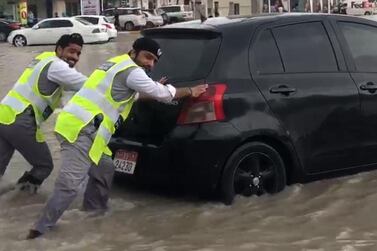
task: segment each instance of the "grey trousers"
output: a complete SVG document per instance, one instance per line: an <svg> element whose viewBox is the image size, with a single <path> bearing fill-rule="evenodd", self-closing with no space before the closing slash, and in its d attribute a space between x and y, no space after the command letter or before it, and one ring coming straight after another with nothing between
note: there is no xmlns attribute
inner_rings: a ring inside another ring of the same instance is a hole
<svg viewBox="0 0 377 251"><path fill-rule="evenodd" d="M59 135L57 136L61 146L61 151L62 165L56 181L53 193L49 199L40 217L34 225L34 229L42 233L46 232L47 229L53 227L66 209L67 209L76 197L81 187L85 183L88 174L89 178L84 195L83 209L89 211L106 210L111 186L114 173L114 167L110 156L103 155L97 167L90 159L88 153L93 141L96 130L92 124L84 128L75 142L71 144Z"/></svg>
<svg viewBox="0 0 377 251"><path fill-rule="evenodd" d="M50 151L46 142L40 143L36 142L36 123L31 106L22 113L17 116L15 122L10 125L6 125L0 124L0 176L4 175L7 167L13 155L15 150L19 151L22 155L32 166L30 173L33 177L41 181L47 178L53 169L53 163Z"/></svg>

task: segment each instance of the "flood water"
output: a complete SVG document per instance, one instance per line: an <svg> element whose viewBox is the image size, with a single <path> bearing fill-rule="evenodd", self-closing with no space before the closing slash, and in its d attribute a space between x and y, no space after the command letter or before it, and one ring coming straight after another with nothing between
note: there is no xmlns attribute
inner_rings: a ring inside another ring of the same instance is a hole
<svg viewBox="0 0 377 251"><path fill-rule="evenodd" d="M0 196L0 251L33 250L49 250L60 251L73 250L108 251L112 250L137 251L184 251L188 250L205 251L253 250L264 251L276 250L283 251L312 251L337 250L342 251L377 250L377 223L374 215L377 210L377 171L369 172L341 178L288 186L283 192L272 196L267 195L247 198L237 197L233 205L225 206L221 202L200 200L188 195L172 195L168 192L155 192L151 189L141 189L119 185L114 186L110 202L111 210L104 216L92 217L80 210L82 194L64 214L56 227L41 238L29 241L25 240L28 230L36 219L53 188L53 184L60 164L59 146L52 132L55 114L43 126L54 159L55 169L51 175L45 182L37 195L32 196L24 193L12 191ZM4 96L33 57L44 50L53 50L54 46L34 46L22 48L16 48L6 43L0 43L0 99ZM77 68L85 74L90 74L93 69L109 58L127 52L131 47L131 43L139 34L121 34L116 41L105 44L85 45L80 61ZM17 152L0 182L0 188L15 182L30 166Z"/></svg>

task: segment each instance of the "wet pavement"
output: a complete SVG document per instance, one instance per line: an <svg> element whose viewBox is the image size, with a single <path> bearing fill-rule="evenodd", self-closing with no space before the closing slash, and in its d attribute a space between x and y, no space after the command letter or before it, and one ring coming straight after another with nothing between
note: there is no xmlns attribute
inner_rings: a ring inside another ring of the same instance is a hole
<svg viewBox="0 0 377 251"><path fill-rule="evenodd" d="M169 191L156 192L150 189L142 189L120 185L114 186L110 202L110 211L103 216L93 217L80 210L82 194L64 214L56 227L41 238L30 241L25 240L28 229L32 226L52 189L60 162L59 146L52 132L55 114L43 126L54 159L55 169L43 185L38 195L31 196L27 194L13 191L0 196L0 251L33 250L81 250L108 251L112 250L137 251L184 251L188 250L205 251L251 250L266 251L274 250L285 251L311 251L338 250L342 251L377 250L377 232L374 214L377 210L377 171L301 185L297 184L289 186L281 193L271 196L267 195L247 198L237 197L231 207L216 201L203 201L188 195L171 195ZM0 99L4 96L34 56L45 50L53 50L54 46L36 46L17 48L5 43L0 43ZM121 34L117 40L106 44L85 45L82 56L77 68L87 75L108 58L128 51L138 34ZM0 184L0 189L15 182L30 165L16 152Z"/></svg>

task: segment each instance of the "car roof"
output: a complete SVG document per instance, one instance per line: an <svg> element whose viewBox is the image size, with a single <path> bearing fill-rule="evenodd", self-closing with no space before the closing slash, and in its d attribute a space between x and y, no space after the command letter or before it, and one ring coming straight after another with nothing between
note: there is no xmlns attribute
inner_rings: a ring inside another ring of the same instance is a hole
<svg viewBox="0 0 377 251"><path fill-rule="evenodd" d="M53 20L75 20L75 18L73 17L55 17L51 18L46 18L40 21L43 21L50 20L48 21Z"/></svg>
<svg viewBox="0 0 377 251"><path fill-rule="evenodd" d="M213 29L220 30L225 27L238 23L249 23L268 22L279 21L287 19L301 19L307 17L316 17L320 16L324 17L329 16L341 16L349 18L360 19L360 18L352 16L321 13L279 13L275 14L271 14L249 15L239 15L224 17L219 17L209 18L202 22L199 20L195 20L186 22L178 23L173 24L158 28L156 29L166 29L173 28L180 29L178 28L187 29Z"/></svg>
<svg viewBox="0 0 377 251"><path fill-rule="evenodd" d="M78 15L73 17L86 17L101 18L106 18L106 16L100 15Z"/></svg>
<svg viewBox="0 0 377 251"><path fill-rule="evenodd" d="M138 9L142 9L139 7L117 7L118 10L123 9L133 10ZM112 10L116 9L114 7L112 7L114 8L108 8L103 11Z"/></svg>

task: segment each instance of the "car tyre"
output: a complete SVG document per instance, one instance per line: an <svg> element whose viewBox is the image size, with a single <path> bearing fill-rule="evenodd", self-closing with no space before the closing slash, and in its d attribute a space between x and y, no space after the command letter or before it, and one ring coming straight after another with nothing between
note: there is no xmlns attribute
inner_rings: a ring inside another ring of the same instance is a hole
<svg viewBox="0 0 377 251"><path fill-rule="evenodd" d="M18 35L14 37L13 42L14 46L18 47L22 47L26 45L27 45L27 41L25 37L21 35Z"/></svg>
<svg viewBox="0 0 377 251"><path fill-rule="evenodd" d="M238 194L246 196L256 195L259 196L266 193L276 193L284 189L286 182L285 164L279 153L271 146L262 142L249 142L236 149L229 158L224 168L221 180L221 194L225 204L228 205L232 204L234 197Z"/></svg>
<svg viewBox="0 0 377 251"><path fill-rule="evenodd" d="M126 31L130 31L134 30L135 27L133 23L131 22L126 22L124 26L124 27Z"/></svg>
<svg viewBox="0 0 377 251"><path fill-rule="evenodd" d="M151 22L149 20L146 24L146 28L153 28L154 26L155 25Z"/></svg>
<svg viewBox="0 0 377 251"><path fill-rule="evenodd" d="M6 41L7 36L6 35L4 32L0 32L0 41Z"/></svg>

